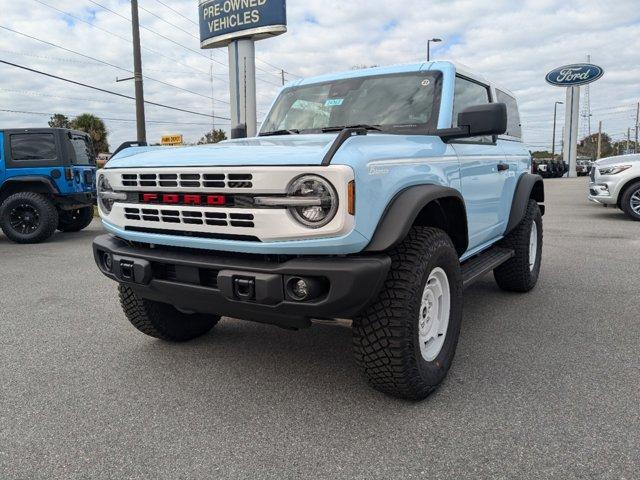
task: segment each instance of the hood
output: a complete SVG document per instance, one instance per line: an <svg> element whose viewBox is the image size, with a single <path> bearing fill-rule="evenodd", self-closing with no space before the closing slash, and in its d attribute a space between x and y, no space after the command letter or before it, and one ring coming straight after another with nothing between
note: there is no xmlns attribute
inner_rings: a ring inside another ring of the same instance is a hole
<svg viewBox="0 0 640 480"><path fill-rule="evenodd" d="M314 135L297 135L270 137L261 137L231 140L220 143L187 147L132 147L124 150L110 160L105 168L142 168L217 166L290 165L319 165L338 134L316 134Z"/></svg>
<svg viewBox="0 0 640 480"><path fill-rule="evenodd" d="M601 166L605 166L619 164L627 163L640 162L640 155L634 154L628 155L623 155L611 157L599 160L595 162L596 165Z"/></svg>

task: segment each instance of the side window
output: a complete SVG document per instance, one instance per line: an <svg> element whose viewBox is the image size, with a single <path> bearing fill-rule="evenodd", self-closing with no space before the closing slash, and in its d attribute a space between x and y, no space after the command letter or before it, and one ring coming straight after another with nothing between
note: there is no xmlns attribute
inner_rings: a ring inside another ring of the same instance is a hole
<svg viewBox="0 0 640 480"><path fill-rule="evenodd" d="M14 162L23 162L49 160L55 160L57 156L54 134L34 134L11 134L10 139L11 160Z"/></svg>
<svg viewBox="0 0 640 480"><path fill-rule="evenodd" d="M507 108L507 131L505 135L518 138L521 138L521 126L518 108L516 99L505 93L499 90L496 90L496 99L498 103L505 103Z"/></svg>
<svg viewBox="0 0 640 480"><path fill-rule="evenodd" d="M455 83L453 114L453 127L457 127L458 114L469 107L490 103L489 87L464 78L456 76ZM484 137L477 137L464 140L463 141L490 143L494 140L489 136Z"/></svg>

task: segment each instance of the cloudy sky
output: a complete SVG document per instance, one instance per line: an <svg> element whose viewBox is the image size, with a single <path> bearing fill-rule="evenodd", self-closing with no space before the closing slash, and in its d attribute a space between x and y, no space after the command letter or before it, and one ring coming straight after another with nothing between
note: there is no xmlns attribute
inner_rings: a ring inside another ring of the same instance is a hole
<svg viewBox="0 0 640 480"><path fill-rule="evenodd" d="M287 80L351 68L356 65L385 65L420 61L426 58L426 40L437 36L445 41L432 47L433 57L458 61L513 90L520 101L525 140L532 149L550 149L554 101L564 101L564 90L547 85L543 79L550 69L566 64L584 62L589 54L592 62L605 68L605 77L590 87L591 129L597 131L599 120L614 139L626 138L627 128L635 126L636 104L640 99L640 11L637 0L598 1L594 0L365 0L288 0L289 33L277 38L259 42L257 46L258 119L263 118L281 83L281 69L285 69ZM0 59L128 95L133 95L133 82L116 83L116 77L128 77L132 66L129 0L0 0ZM139 0L146 99L211 115L213 96L217 128L229 128L228 62L226 49L200 51L197 24L197 0ZM106 118L112 149L123 141L135 138L135 113L133 101L79 87L0 63L0 127L46 126L49 113L58 112L73 116L87 111ZM159 141L161 134L183 133L187 141L195 141L212 126L210 118L148 106L147 111L149 141ZM585 120L580 130L585 135L589 127ZM565 112L559 108L559 127ZM213 90L209 76L213 67Z"/></svg>

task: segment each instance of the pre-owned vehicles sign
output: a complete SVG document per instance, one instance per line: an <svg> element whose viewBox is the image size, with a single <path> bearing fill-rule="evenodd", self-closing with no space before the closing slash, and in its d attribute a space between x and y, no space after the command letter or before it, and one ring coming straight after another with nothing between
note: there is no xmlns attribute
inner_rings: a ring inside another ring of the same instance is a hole
<svg viewBox="0 0 640 480"><path fill-rule="evenodd" d="M286 32L286 0L200 0L199 12L201 48L212 48L226 45L236 38L247 37L258 39L281 34Z"/></svg>
<svg viewBox="0 0 640 480"><path fill-rule="evenodd" d="M546 79L547 82L555 86L568 87L584 85L595 81L602 77L604 73L604 70L598 66L590 64L575 64L557 68L547 74Z"/></svg>

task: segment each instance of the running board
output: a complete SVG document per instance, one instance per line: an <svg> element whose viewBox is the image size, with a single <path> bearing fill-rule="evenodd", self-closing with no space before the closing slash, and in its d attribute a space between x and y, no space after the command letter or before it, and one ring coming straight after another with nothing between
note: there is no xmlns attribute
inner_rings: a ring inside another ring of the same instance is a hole
<svg viewBox="0 0 640 480"><path fill-rule="evenodd" d="M513 257L515 253L512 249L493 247L468 260L461 265L463 281L463 288L467 288L473 283L487 273L492 271Z"/></svg>

